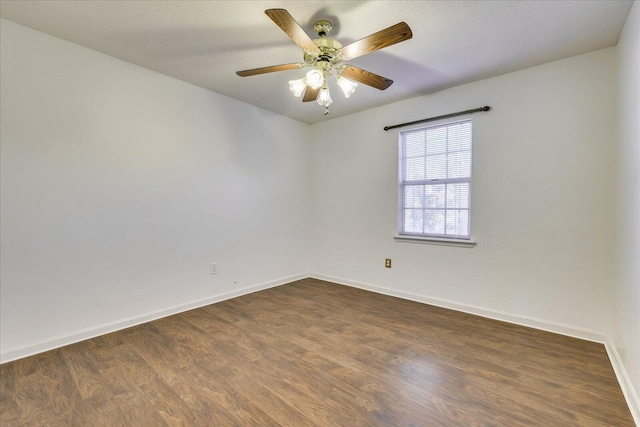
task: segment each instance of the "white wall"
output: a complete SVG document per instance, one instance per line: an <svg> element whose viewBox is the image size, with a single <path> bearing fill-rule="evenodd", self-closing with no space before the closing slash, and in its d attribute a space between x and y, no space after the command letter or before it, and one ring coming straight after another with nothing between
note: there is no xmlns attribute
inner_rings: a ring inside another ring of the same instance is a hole
<svg viewBox="0 0 640 427"><path fill-rule="evenodd" d="M608 327L612 257L612 175L616 48L609 48L374 109L312 126L313 190L313 221L314 227L312 269L320 277L385 292L594 339L603 339ZM397 130L383 131L384 126L477 107L491 105L494 111L473 115L472 235L479 244L474 249L396 242L392 239L397 227ZM393 269L384 269L385 257L393 258Z"/></svg>
<svg viewBox="0 0 640 427"><path fill-rule="evenodd" d="M640 5L636 2L631 11L618 44L618 51L620 60L618 98L618 123L615 177L616 192L615 233L614 293L613 326L610 335L613 344L623 366L629 381L629 393L634 396L636 421L640 424L640 244L640 48Z"/></svg>
<svg viewBox="0 0 640 427"><path fill-rule="evenodd" d="M309 227L309 146L304 136L308 126L15 24L1 20L1 233L0 344L4 360L118 327L193 303L286 281L308 270L306 238ZM219 262L219 275L211 276L208 269L211 261Z"/></svg>

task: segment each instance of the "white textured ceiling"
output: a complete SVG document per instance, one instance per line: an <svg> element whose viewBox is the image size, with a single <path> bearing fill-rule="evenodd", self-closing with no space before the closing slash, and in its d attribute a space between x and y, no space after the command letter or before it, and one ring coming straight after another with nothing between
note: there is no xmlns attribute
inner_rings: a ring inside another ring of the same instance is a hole
<svg viewBox="0 0 640 427"><path fill-rule="evenodd" d="M353 60L348 63L394 80L394 84L383 92L360 84L355 94L346 100L338 90L332 90L331 117L336 117L472 81L526 68L551 61L615 45L632 5L632 0L526 1L125 1L22 1L0 0L0 14L3 18L254 105L308 123L325 120L323 108L314 103L303 103L288 91L288 80L301 77L305 70L293 70L242 78L234 73L238 70L302 61L302 51L263 12L270 8L286 8L311 37L316 38L311 25L318 19L329 19L335 26L330 36L346 44L404 20L414 32L412 39Z"/></svg>

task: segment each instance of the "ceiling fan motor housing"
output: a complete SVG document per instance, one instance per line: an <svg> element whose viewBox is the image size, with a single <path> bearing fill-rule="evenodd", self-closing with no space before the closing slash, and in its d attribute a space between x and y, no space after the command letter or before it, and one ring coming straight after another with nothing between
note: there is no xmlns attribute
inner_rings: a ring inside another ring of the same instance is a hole
<svg viewBox="0 0 640 427"><path fill-rule="evenodd" d="M314 65L321 62L325 62L331 67L337 66L342 60L339 50L343 45L335 39L325 38L313 39L314 44L320 49L320 53L309 53L305 52L304 57L304 62L310 65Z"/></svg>

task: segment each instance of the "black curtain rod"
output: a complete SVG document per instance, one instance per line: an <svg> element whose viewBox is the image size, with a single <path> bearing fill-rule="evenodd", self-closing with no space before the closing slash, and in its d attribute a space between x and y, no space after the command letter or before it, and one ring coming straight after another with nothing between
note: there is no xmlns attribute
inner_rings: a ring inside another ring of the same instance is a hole
<svg viewBox="0 0 640 427"><path fill-rule="evenodd" d="M455 117L458 116L470 114L478 112L490 111L492 107L486 106L478 108L449 114L448 114L415 121L398 124L397 125L385 126L383 130L387 131L391 129L407 126L420 123Z"/></svg>

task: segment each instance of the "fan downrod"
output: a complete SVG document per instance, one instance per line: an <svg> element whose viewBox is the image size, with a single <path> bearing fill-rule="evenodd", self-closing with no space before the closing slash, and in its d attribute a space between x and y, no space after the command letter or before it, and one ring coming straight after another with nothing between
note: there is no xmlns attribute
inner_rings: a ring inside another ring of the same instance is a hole
<svg viewBox="0 0 640 427"><path fill-rule="evenodd" d="M320 21L316 21L313 25L314 30L320 38L322 38L326 37L331 30L332 28L332 24L330 21L324 20L318 20Z"/></svg>

